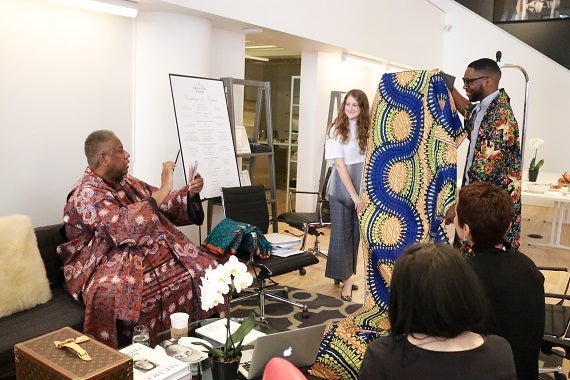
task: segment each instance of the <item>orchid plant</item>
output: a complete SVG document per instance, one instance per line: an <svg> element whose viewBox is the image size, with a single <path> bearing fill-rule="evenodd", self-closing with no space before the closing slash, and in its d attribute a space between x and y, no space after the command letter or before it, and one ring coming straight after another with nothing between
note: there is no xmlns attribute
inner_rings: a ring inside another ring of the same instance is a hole
<svg viewBox="0 0 570 380"><path fill-rule="evenodd" d="M532 149L535 151L534 156L531 161L529 166L529 170L539 170L542 165L544 164L544 160L542 159L537 162L536 163L536 159L538 147L544 143L544 140L539 138L533 138L530 143L531 143Z"/></svg>
<svg viewBox="0 0 570 380"><path fill-rule="evenodd" d="M245 337L253 328L255 324L255 317L252 312L236 331L232 334L230 330L230 302L233 294L238 294L245 288L249 287L253 281L253 277L247 270L247 266L241 262L234 256L230 256L229 260L224 264L219 264L214 270L210 267L205 271L205 275L201 278L202 282L200 286L201 292L201 308L206 311L221 304L225 304L226 330L226 341L222 348L215 348L204 344L213 360L229 361L241 355L243 341Z"/></svg>

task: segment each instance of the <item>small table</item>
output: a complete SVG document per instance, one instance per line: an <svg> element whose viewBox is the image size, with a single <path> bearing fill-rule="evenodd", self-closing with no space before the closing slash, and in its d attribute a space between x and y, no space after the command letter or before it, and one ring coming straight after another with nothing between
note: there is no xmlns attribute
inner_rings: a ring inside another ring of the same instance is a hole
<svg viewBox="0 0 570 380"><path fill-rule="evenodd" d="M195 332L199 327L204 326L219 320L219 318L210 318L202 320L189 322L188 327L188 337L198 337L206 341L216 347L221 347L223 344L205 337L201 336ZM192 375L192 379L212 380L210 359L204 359L202 362L198 363L198 368L193 369ZM257 322L253 329L269 334L277 332L277 331L266 324ZM156 335L154 341L159 342L160 345L171 338L170 334L170 330L165 330ZM240 323L242 323L246 318L231 318L231 320ZM244 347L244 349L253 348L252 344ZM197 371L199 373L193 373Z"/></svg>
<svg viewBox="0 0 570 380"><path fill-rule="evenodd" d="M547 191L544 193L533 193L523 189L522 197L529 198L533 198L537 200L546 200L554 202L553 209L553 214L551 232L549 242L545 243L529 243L529 245L540 246L566 250L570 250L570 246L564 245L560 243L563 224L567 224L570 223L570 194L567 192L551 191Z"/></svg>

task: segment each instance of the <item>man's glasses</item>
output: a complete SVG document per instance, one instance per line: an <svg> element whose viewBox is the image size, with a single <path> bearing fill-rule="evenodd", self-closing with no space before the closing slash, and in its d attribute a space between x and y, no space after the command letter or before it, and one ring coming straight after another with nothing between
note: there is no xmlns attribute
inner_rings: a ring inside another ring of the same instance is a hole
<svg viewBox="0 0 570 380"><path fill-rule="evenodd" d="M469 85L475 81L479 79L486 78L488 78L488 76L479 76L481 77L471 78L462 78L464 85Z"/></svg>

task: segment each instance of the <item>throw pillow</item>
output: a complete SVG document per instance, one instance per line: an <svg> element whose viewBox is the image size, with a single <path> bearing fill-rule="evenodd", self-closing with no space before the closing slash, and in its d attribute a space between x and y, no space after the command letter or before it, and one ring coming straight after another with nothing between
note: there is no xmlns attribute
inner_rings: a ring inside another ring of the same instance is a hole
<svg viewBox="0 0 570 380"><path fill-rule="evenodd" d="M33 226L30 217L23 215L11 215L4 217L0 217L0 264L0 317L7 316L16 312L25 310L46 302L52 298L44 264L38 248Z"/></svg>

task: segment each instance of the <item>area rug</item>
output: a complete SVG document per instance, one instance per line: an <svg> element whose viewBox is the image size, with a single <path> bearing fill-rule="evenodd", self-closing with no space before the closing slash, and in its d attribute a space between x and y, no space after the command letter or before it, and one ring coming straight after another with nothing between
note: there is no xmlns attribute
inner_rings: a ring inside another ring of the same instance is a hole
<svg viewBox="0 0 570 380"><path fill-rule="evenodd" d="M311 326L323 323L329 323L342 320L346 316L355 311L361 306L360 304L342 301L341 299L309 291L289 287L288 298L291 300L308 305L308 318L302 318L302 309L285 303L277 302L270 299L266 299L265 306L265 313L267 322L270 327L278 331L282 331ZM246 317L252 312L259 316L260 309L258 303L258 298L254 298L232 304L231 313L231 317ZM276 295L282 296L283 292Z"/></svg>

